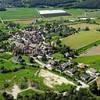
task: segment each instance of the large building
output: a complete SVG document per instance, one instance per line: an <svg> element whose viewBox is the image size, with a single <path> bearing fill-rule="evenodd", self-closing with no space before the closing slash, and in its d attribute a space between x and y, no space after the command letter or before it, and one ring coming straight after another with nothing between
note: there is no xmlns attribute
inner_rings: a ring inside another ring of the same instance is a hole
<svg viewBox="0 0 100 100"><path fill-rule="evenodd" d="M45 17L49 17L60 16L64 16L71 15L66 12L67 11L61 10L40 10L39 12L41 16Z"/></svg>

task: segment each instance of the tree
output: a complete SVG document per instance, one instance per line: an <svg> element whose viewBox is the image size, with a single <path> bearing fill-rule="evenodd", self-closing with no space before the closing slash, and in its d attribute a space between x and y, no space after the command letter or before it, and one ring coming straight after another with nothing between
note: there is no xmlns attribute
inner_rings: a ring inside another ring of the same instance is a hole
<svg viewBox="0 0 100 100"><path fill-rule="evenodd" d="M90 30L88 26L87 28L86 26L85 31L89 31Z"/></svg>
<svg viewBox="0 0 100 100"><path fill-rule="evenodd" d="M91 83L90 89L92 93L98 96L100 96L100 88L99 90L96 82L95 81L92 85Z"/></svg>
<svg viewBox="0 0 100 100"><path fill-rule="evenodd" d="M30 63L34 63L34 60L31 56L29 60L30 60Z"/></svg>
<svg viewBox="0 0 100 100"><path fill-rule="evenodd" d="M47 61L47 58L45 54L42 56L42 61Z"/></svg>
<svg viewBox="0 0 100 100"><path fill-rule="evenodd" d="M6 8L0 8L0 11L6 11Z"/></svg>

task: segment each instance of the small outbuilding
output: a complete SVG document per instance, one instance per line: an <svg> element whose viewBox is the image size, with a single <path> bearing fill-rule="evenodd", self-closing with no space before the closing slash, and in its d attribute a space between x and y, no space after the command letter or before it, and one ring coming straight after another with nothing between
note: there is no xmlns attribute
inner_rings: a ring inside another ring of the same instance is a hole
<svg viewBox="0 0 100 100"><path fill-rule="evenodd" d="M83 74L81 77L81 80L85 81L89 81L87 80L91 77L87 74Z"/></svg>

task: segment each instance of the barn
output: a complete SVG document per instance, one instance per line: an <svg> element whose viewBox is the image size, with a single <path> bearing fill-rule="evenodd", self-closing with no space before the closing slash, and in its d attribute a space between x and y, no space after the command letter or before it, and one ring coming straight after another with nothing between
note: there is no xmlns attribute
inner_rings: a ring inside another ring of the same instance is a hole
<svg viewBox="0 0 100 100"><path fill-rule="evenodd" d="M46 17L51 17L62 16L66 16L71 15L66 12L67 11L61 10L40 10L39 12L41 16Z"/></svg>

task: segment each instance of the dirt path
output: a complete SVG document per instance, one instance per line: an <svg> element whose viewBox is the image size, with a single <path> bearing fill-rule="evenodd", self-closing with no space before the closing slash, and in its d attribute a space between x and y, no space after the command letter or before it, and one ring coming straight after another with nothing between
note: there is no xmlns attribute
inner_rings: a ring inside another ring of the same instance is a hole
<svg viewBox="0 0 100 100"><path fill-rule="evenodd" d="M96 55L100 55L100 45L99 45L95 47L91 47L93 48L87 50L87 51L80 55L81 56L89 56Z"/></svg>
<svg viewBox="0 0 100 100"><path fill-rule="evenodd" d="M7 93L12 95L14 98L15 99L17 99L18 94L22 91L21 90L18 86L18 85L15 84L13 87L12 91L11 92L7 91L6 90Z"/></svg>
<svg viewBox="0 0 100 100"><path fill-rule="evenodd" d="M41 92L42 94L43 91L37 89L32 87L29 85L29 87L25 89L21 90L17 84L16 83L13 87L12 91L8 92L10 91L6 91L7 93L12 95L14 98L16 100L19 93L21 93L31 89L32 90L37 92Z"/></svg>

